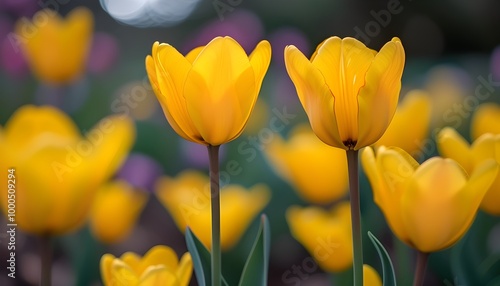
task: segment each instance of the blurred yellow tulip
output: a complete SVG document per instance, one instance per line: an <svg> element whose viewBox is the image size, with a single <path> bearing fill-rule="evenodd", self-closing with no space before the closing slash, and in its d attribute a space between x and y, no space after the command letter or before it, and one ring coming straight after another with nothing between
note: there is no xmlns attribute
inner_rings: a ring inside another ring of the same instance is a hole
<svg viewBox="0 0 500 286"><path fill-rule="evenodd" d="M101 275L104 286L112 286L116 285L133 286L185 286L189 285L193 268L191 254L185 253L179 261L177 254L170 248L166 246L159 245L150 249L142 258L138 255L132 252L124 253L119 259L110 254L103 255L100 262Z"/></svg>
<svg viewBox="0 0 500 286"><path fill-rule="evenodd" d="M383 46L379 52L369 49L361 42L353 38L346 38L330 37L321 43L309 61L295 46L286 46L285 51L285 58L286 68L291 79L294 83L300 100L308 116L313 130L322 141L329 145L347 150L352 149L356 150L374 143L381 137L389 125L396 110L401 85L401 81L405 60L405 55L403 47L399 39L395 38Z"/></svg>
<svg viewBox="0 0 500 286"><path fill-rule="evenodd" d="M382 281L377 271L369 265L365 264L363 266L364 279L363 282L363 286L383 286Z"/></svg>
<svg viewBox="0 0 500 286"><path fill-rule="evenodd" d="M383 147L378 148L376 155L371 147L364 149L361 158L363 166L371 184L376 204L380 207L391 229L400 240L422 252L434 252L450 247L455 243L466 233L473 221L480 204L487 191L497 174L498 166L493 160L486 161L469 176L455 160L434 157L419 165L408 153L396 147Z"/></svg>
<svg viewBox="0 0 500 286"><path fill-rule="evenodd" d="M135 133L134 123L125 117L117 116L110 116L101 120L83 138L76 126L67 115L52 107L37 107L29 105L17 110L6 124L0 139L0 171L5 172L12 167L18 175L16 182L16 222L21 229L32 234L47 235L64 234L79 227L86 219L97 188L117 170L133 144ZM7 184L0 184L0 201L5 214L7 211Z"/></svg>
<svg viewBox="0 0 500 286"><path fill-rule="evenodd" d="M20 44L24 52L26 58L33 72L38 79L49 84L64 84L76 80L84 72L92 38L93 28L93 16L91 11L84 7L77 7L67 15L66 19L62 19L56 12L50 9L45 9L38 12L33 16L32 22L24 18L18 21L15 29Z"/></svg>
<svg viewBox="0 0 500 286"><path fill-rule="evenodd" d="M210 199L209 178L203 174L195 171L186 171L173 178L164 177L160 179L156 188L156 194L161 202L170 213L181 231L184 232L188 225L193 232L209 250L211 246L211 220ZM228 185L223 187L220 194L221 206L221 246L222 250L227 250L234 246L239 240L256 215L266 206L270 199L270 193L268 188L263 185L257 185L247 190L240 186L236 185Z"/></svg>
<svg viewBox="0 0 500 286"><path fill-rule="evenodd" d="M394 116L389 126L383 136L375 144L375 146L397 146L409 153L415 158L420 155L421 148L424 140L428 135L431 116L431 105L429 96L426 92L419 90L413 90L408 92L398 107Z"/></svg>
<svg viewBox="0 0 500 286"><path fill-rule="evenodd" d="M498 124L500 121L500 105L493 103L486 103L479 106L475 111L471 124L471 135L473 140L478 139L482 135L486 133L500 134L500 124Z"/></svg>
<svg viewBox="0 0 500 286"><path fill-rule="evenodd" d="M303 207L293 206L288 209L286 213L286 218L292 234L307 250L323 270L330 272L341 272L352 267L353 259L353 254L351 222L350 206L348 202L342 202L328 211L318 207Z"/></svg>
<svg viewBox="0 0 500 286"><path fill-rule="evenodd" d="M466 140L453 129L448 127L443 129L438 135L438 148L442 157L450 158L458 162L465 170L469 174L473 173L475 169L480 167L485 160L492 159L500 164L500 134L495 135L488 133L483 134L470 145ZM480 208L486 212L493 215L500 215L500 174L499 174L482 200Z"/></svg>
<svg viewBox="0 0 500 286"><path fill-rule="evenodd" d="M271 58L271 45L266 41L261 41L249 57L240 45L233 39L229 37L216 37L204 47L195 48L184 57L175 48L168 44L155 42L152 49L152 54L146 57L146 69L151 84L169 123L176 132L185 139L199 144L217 146L235 139L242 133L256 101Z"/></svg>
<svg viewBox="0 0 500 286"><path fill-rule="evenodd" d="M100 187L95 197L90 213L89 221L92 233L101 241L108 244L115 243L124 239L129 234L132 229L148 199L148 194L143 191L135 189L125 181L113 181Z"/></svg>
<svg viewBox="0 0 500 286"><path fill-rule="evenodd" d="M297 127L291 132L289 140L286 143L280 136L275 136L274 140L266 147L265 152L266 156L273 167L279 175L293 185L301 197L310 202L318 204L328 204L346 195L348 183L347 164L345 151L336 148L332 148L320 141L312 131L309 126L302 125Z"/></svg>

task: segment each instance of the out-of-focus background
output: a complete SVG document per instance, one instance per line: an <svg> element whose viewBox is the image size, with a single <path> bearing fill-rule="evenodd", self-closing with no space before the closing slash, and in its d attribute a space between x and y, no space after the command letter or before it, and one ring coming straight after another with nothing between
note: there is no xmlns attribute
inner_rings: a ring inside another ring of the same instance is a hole
<svg viewBox="0 0 500 286"><path fill-rule="evenodd" d="M95 18L94 38L84 77L63 90L68 94L63 106L84 133L104 116L115 113L126 113L135 119L137 137L132 153L146 156L158 164L163 175L174 177L184 169L196 169L206 173L208 160L204 147L184 141L169 126L149 85L144 65L145 58L155 41L169 43L184 54L193 48L205 44L217 35L229 35L238 40L249 54L261 39L270 40L273 50L272 61L262 87L258 102L246 131L237 139L222 148L221 168L230 160L236 160L243 171L237 175L228 176L225 183L234 183L249 187L259 183L267 184L272 192L271 201L264 210L271 222L272 240L269 276L269 285L330 285L339 281L310 262L308 253L291 235L285 217L286 209L292 205L310 205L299 197L292 186L276 175L263 153L272 138L279 135L286 137L289 131L307 119L284 67L283 50L286 45L294 44L309 57L317 45L330 36L355 37L377 51L394 36L401 38L406 54L406 65L403 77L402 97L411 89L420 88L429 92L436 107L426 145L422 145L420 161L437 154L434 141L436 129L452 124L469 139L469 120L475 108L483 102L500 102L500 51L497 47L500 43L500 2L495 0L457 1L379 0L375 1L223 0L192 0L186 1L164 0L112 0L90 1L68 0L0 0L0 125L4 125L17 108L26 104L53 104L54 88L37 81L29 69L12 34L14 24L23 17L30 17L45 6L65 15L78 5L90 8ZM179 255L186 251L184 238L171 217L156 197L152 194L131 234L124 241L111 245L102 244L92 237L87 227L75 233L56 238L53 271L54 285L100 285L99 260L103 253L121 254L127 250L143 254L154 245L163 244L173 247ZM482 244L487 253L500 255L500 219L480 212L477 218L484 223L473 230L485 230L481 239L474 237L453 248L432 255L428 269L426 285L466 285L459 274L469 267L467 258L478 254L476 244ZM362 205L365 229L374 232L386 246L394 260L401 285L409 285L413 273L414 253L392 235L373 199L367 179L362 175ZM37 239L18 231L17 276L15 280L6 277L5 266L0 269L0 285L37 285L39 268ZM256 218L236 246L223 255L223 272L230 285L236 285L258 227ZM365 238L365 260L381 272L380 261L372 245ZM269 132L271 119L285 113L289 114L280 133ZM486 99L468 100L485 81L491 83L486 87L492 94ZM7 236L0 236L0 255L3 264L8 252L4 243ZM460 115L460 123L444 115ZM498 266L498 260L491 260L491 267ZM197 285L193 274L191 285ZM338 275L350 276L350 272Z"/></svg>

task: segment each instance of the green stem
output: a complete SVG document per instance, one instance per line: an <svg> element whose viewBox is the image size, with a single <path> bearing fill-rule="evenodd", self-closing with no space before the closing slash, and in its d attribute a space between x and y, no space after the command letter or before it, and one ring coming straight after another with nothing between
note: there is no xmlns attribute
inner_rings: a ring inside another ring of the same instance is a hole
<svg viewBox="0 0 500 286"><path fill-rule="evenodd" d="M211 256L211 270L212 286L221 286L221 257L220 234L220 202L219 169L219 146L208 146L209 162L210 183L211 191L211 202L212 224L212 233Z"/></svg>
<svg viewBox="0 0 500 286"><path fill-rule="evenodd" d="M427 263L429 255L429 253L425 253L420 251L418 251L417 256L417 262L415 271L414 280L413 286L422 286L424 281Z"/></svg>
<svg viewBox="0 0 500 286"><path fill-rule="evenodd" d="M50 236L46 235L45 235L40 238L40 248L41 268L40 285L43 286L50 286L51 284L51 274L52 268L51 270L52 258L52 245Z"/></svg>
<svg viewBox="0 0 500 286"><path fill-rule="evenodd" d="M349 175L350 197L352 229L353 245L353 266L354 286L363 286L363 252L362 247L361 224L360 202L359 189L358 157L358 150L347 150L348 171Z"/></svg>

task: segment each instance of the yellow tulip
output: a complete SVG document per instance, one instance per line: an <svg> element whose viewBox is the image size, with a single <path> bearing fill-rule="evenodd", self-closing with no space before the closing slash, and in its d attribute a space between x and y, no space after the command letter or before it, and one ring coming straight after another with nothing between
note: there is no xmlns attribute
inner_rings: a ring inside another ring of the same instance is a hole
<svg viewBox="0 0 500 286"><path fill-rule="evenodd" d="M378 53L368 48L361 42L353 38L345 38L331 37L322 42L309 60L294 46L286 46L285 51L285 58L286 68L291 79L294 83L300 100L315 133L323 142L334 147L357 150L374 143L381 137L389 125L396 110L401 84L401 80L405 59L404 49L399 39L395 38L383 46Z"/></svg>
<svg viewBox="0 0 500 286"><path fill-rule="evenodd" d="M180 230L184 232L188 225L193 232L208 249L210 249L211 243L211 222L210 199L209 178L201 173L193 171L186 171L173 178L164 177L160 179L156 188L156 194L161 202L170 213ZM251 188L247 191L243 187L236 185L228 185L223 187L220 194L221 206L221 246L222 250L226 250L234 246L239 240L253 219L267 204L270 198L270 193L267 187L263 185L257 185Z"/></svg>
<svg viewBox="0 0 500 286"><path fill-rule="evenodd" d="M91 209L89 219L91 232L101 241L109 244L117 242L124 239L131 231L137 220L139 215L147 201L148 197L147 193L135 189L125 181L115 181L101 186L98 190Z"/></svg>
<svg viewBox="0 0 500 286"><path fill-rule="evenodd" d="M396 147L391 148L379 147L376 155L370 146L362 152L362 164L371 184L376 204L380 207L391 229L400 240L422 252L434 252L450 247L460 239L468 230L474 219L480 203L497 174L498 166L493 160L486 161L469 176L455 160L433 157L420 165L407 153Z"/></svg>
<svg viewBox="0 0 500 286"><path fill-rule="evenodd" d="M427 138L431 116L431 105L429 96L426 92L418 90L409 91L398 107L393 119L383 136L375 144L375 146L397 146L409 153L416 158L421 150L421 146L423 145L423 140Z"/></svg>
<svg viewBox="0 0 500 286"><path fill-rule="evenodd" d="M82 7L78 7L69 13L66 19L62 19L56 12L50 9L45 9L38 12L33 16L32 22L24 18L18 21L15 30L26 58L33 72L38 79L49 84L64 84L73 81L83 74L92 38L93 26L93 15L89 9Z"/></svg>
<svg viewBox="0 0 500 286"><path fill-rule="evenodd" d="M482 164L485 160L492 159L500 164L500 134L494 135L490 133L486 133L482 135L477 139L471 145L453 129L448 127L443 129L438 135L438 146L441 156L450 158L456 161L464 168L467 173L471 173ZM481 209L490 214L500 216L500 175L498 175L489 189L481 203Z"/></svg>
<svg viewBox="0 0 500 286"><path fill-rule="evenodd" d="M185 139L199 144L217 146L237 138L243 130L257 99L263 79L269 65L271 56L271 45L266 41L261 41L249 57L240 45L230 37L217 37L203 47L195 48L184 57L172 45L154 43L151 55L146 56L146 69L151 84L169 123L176 132Z"/></svg>
<svg viewBox="0 0 500 286"><path fill-rule="evenodd" d="M0 139L0 170L7 174L7 169L14 168L16 174L16 222L21 229L32 234L47 235L64 234L81 226L86 219L97 188L117 170L134 141L135 131L133 123L125 117L111 116L103 119L83 137L69 117L55 108L47 107L24 106L15 112L7 123ZM5 214L8 210L7 184L0 184L0 201Z"/></svg>
<svg viewBox="0 0 500 286"><path fill-rule="evenodd" d="M497 123L500 122L500 105L493 103L486 103L479 106L475 111L471 124L471 135L474 140L479 138L482 135L486 133L500 134L500 125Z"/></svg>
<svg viewBox="0 0 500 286"><path fill-rule="evenodd" d="M320 204L327 204L339 199L346 195L348 182L347 165L345 151L336 148L332 148L319 140L308 126L298 126L292 132L287 143L282 138L278 136L266 147L265 152L266 156L278 174L294 186L301 197L310 202Z"/></svg>
<svg viewBox="0 0 500 286"><path fill-rule="evenodd" d="M119 259L110 254L103 255L100 262L101 274L104 286L124 285L129 286L185 286L189 285L193 268L192 259L189 253L185 253L179 261L176 253L170 248L166 246L159 245L150 249L142 258L138 255L132 252L124 253Z"/></svg>
<svg viewBox="0 0 500 286"><path fill-rule="evenodd" d="M342 202L328 211L318 207L305 207L291 206L286 213L286 218L292 234L307 250L323 270L330 272L341 272L352 267L353 255L350 206L348 202Z"/></svg>
<svg viewBox="0 0 500 286"><path fill-rule="evenodd" d="M363 279L363 286L383 286L382 281L377 271L369 265L365 264L363 266L364 281Z"/></svg>

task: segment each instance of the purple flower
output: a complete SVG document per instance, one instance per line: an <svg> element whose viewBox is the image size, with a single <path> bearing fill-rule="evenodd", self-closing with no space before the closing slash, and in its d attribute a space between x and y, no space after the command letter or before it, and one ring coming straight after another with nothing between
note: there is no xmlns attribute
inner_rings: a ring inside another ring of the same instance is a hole
<svg viewBox="0 0 500 286"><path fill-rule="evenodd" d="M205 45L214 38L218 36L229 36L236 40L243 47L247 53L253 50L257 44L261 39L263 35L263 26L259 17L252 12L241 9L238 9L227 16L224 21L216 20L208 23L197 33L191 39L186 46L186 51L192 50L192 48Z"/></svg>
<svg viewBox="0 0 500 286"><path fill-rule="evenodd" d="M117 174L117 179L122 179L126 181L130 184L135 188L140 189L146 191L153 192L155 183L157 178L163 174L163 170L159 163L150 157L146 155L137 153L132 153L134 154L129 155L127 159Z"/></svg>

